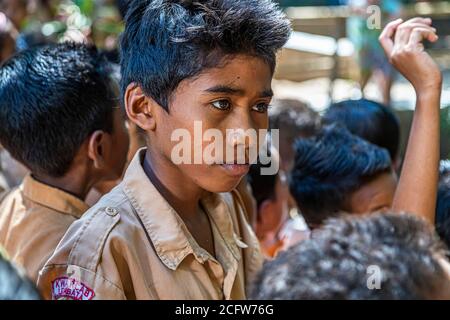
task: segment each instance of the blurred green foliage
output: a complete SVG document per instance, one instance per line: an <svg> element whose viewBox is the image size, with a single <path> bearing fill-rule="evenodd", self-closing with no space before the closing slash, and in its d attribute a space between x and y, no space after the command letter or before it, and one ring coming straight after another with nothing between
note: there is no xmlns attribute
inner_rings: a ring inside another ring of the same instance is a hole
<svg viewBox="0 0 450 320"><path fill-rule="evenodd" d="M30 13L27 25L27 29L37 30L39 27L43 36L58 41L69 40L94 42L98 47L110 49L116 47L118 37L123 29L123 22L114 0L52 0L47 0L45 5L37 5L35 11Z"/></svg>

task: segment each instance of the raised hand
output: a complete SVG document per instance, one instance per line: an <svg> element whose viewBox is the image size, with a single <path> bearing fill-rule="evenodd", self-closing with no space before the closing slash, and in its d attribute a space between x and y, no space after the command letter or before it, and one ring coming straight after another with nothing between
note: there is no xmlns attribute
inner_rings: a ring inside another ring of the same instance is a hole
<svg viewBox="0 0 450 320"><path fill-rule="evenodd" d="M404 22L400 19L393 21L386 26L379 38L381 44L390 62L404 77L410 81L418 94L430 89L435 89L440 90L442 82L442 75L438 66L424 49L423 41L427 40L431 42L437 41L436 29L431 26L432 20L428 18L414 18Z"/></svg>

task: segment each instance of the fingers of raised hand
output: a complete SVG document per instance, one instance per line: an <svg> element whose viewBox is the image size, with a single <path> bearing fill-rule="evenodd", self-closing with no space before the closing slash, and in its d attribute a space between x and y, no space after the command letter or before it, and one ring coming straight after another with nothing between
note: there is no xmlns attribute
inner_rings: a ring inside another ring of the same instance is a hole
<svg viewBox="0 0 450 320"><path fill-rule="evenodd" d="M394 46L393 37L398 26L402 24L403 20L402 19L398 19L389 23L388 23L382 32L379 38L379 41L385 52L387 56L390 56L392 52Z"/></svg>

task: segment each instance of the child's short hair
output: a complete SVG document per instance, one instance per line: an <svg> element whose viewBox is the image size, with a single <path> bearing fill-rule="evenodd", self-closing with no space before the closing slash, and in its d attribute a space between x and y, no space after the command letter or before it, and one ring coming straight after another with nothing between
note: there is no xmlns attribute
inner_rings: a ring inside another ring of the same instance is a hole
<svg viewBox="0 0 450 320"><path fill-rule="evenodd" d="M274 260L265 264L254 285L252 299L289 299L293 300L316 299L425 299L448 298L449 279L437 258L444 257L444 248L429 225L415 216L404 214L395 214L389 213L337 219L332 219L321 229L316 230L311 238L282 253Z"/></svg>
<svg viewBox="0 0 450 320"><path fill-rule="evenodd" d="M324 115L323 119L325 124L339 123L346 127L350 132L372 143L388 150L392 160L397 159L400 139L400 126L398 118L394 112L389 108L377 102L365 99L358 100L347 100L337 103L332 104Z"/></svg>
<svg viewBox="0 0 450 320"><path fill-rule="evenodd" d="M286 43L290 34L290 24L285 16L271 0L207 0L203 1L185 0L137 0L130 3L126 18L126 26L121 39L122 92L124 92L129 84L134 82L141 86L145 93L168 111L168 99L181 81L199 74L205 69L220 66L228 55L245 54L262 58L274 69L276 51Z"/></svg>
<svg viewBox="0 0 450 320"><path fill-rule="evenodd" d="M441 238L447 245L450 249L450 160L441 161L440 168L440 179L439 183L437 199L436 208L436 228L438 233Z"/></svg>
<svg viewBox="0 0 450 320"><path fill-rule="evenodd" d="M7 62L0 70L0 143L10 152L13 157L26 166L33 172L54 176L62 176L67 172L78 150L87 137L96 130L103 130L110 133L113 129L113 108L119 105L117 99L117 84L111 79L109 65L94 47L71 43L59 44L33 48L20 53Z"/></svg>
<svg viewBox="0 0 450 320"><path fill-rule="evenodd" d="M316 136L306 139L299 139L295 145L296 154L294 167L291 173L290 190L308 224L321 224L323 220L341 211L348 196L362 185L377 175L391 170L391 161L387 151L351 134L343 127L336 125L332 125L323 128Z"/></svg>

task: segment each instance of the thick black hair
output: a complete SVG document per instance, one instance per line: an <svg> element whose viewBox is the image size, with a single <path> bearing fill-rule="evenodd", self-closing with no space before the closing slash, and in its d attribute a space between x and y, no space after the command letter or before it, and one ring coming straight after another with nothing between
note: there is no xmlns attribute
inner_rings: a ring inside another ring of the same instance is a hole
<svg viewBox="0 0 450 320"><path fill-rule="evenodd" d="M168 111L169 97L181 81L197 75L208 68L220 66L227 57L237 54L245 54L263 58L274 70L276 53L286 42L290 34L290 24L285 16L271 0L206 0L202 1L188 0L135 0L130 2L125 21L125 29L121 38L122 94L130 83L136 83L141 86L145 93Z"/></svg>
<svg viewBox="0 0 450 320"><path fill-rule="evenodd" d="M0 300L40 300L41 298L37 289L33 283L25 276L23 272L19 270L8 261L4 257L0 251Z"/></svg>
<svg viewBox="0 0 450 320"><path fill-rule="evenodd" d="M317 229L313 234L311 239L306 240L282 253L273 261L266 262L254 284L252 298L268 300L275 299L303 300L308 299L424 299L449 298L449 279L436 257L444 257L444 246L440 243L431 226L413 215L386 213L336 219L332 219L321 229ZM376 275L381 275L379 285L376 280Z"/></svg>
<svg viewBox="0 0 450 320"><path fill-rule="evenodd" d="M441 238L447 245L450 249L450 160L442 160L440 166L440 177L438 189L436 208L436 215L435 219L436 223L436 229L438 233Z"/></svg>
<svg viewBox="0 0 450 320"><path fill-rule="evenodd" d="M311 225L319 225L327 218L341 211L348 196L366 182L381 173L391 171L391 161L387 151L364 140L350 133L343 126L333 125L324 127L316 136L306 139L299 139L295 145L296 154L294 167L291 173L290 182L290 190L307 223Z"/></svg>
<svg viewBox="0 0 450 320"><path fill-rule="evenodd" d="M116 7L117 7L120 14L123 20L124 17L125 18L129 5L130 1L133 1L131 0L115 0Z"/></svg>
<svg viewBox="0 0 450 320"><path fill-rule="evenodd" d="M78 150L87 137L96 130L103 130L110 133L113 129L113 108L118 106L117 95L117 84L111 79L109 65L94 47L71 43L58 44L28 49L15 56L2 66L0 70L0 143L10 152L13 157L26 166L33 172L57 177L66 174Z"/></svg>
<svg viewBox="0 0 450 320"><path fill-rule="evenodd" d="M345 126L352 133L372 143L388 150L392 160L395 160L398 155L400 136L400 126L398 118L394 112L389 108L377 102L365 99L358 100L348 100L332 104L326 112L323 118L324 124L339 123Z"/></svg>

